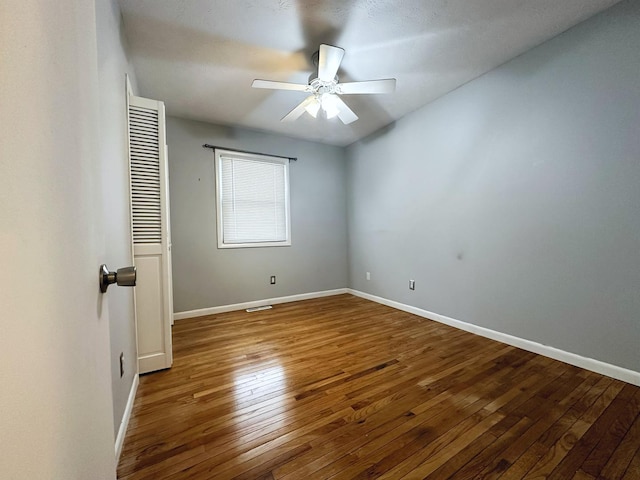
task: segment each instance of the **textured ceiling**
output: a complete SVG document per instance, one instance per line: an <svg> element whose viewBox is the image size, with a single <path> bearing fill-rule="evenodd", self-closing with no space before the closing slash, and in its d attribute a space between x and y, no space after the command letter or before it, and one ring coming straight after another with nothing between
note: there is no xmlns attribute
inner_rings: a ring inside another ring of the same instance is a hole
<svg viewBox="0 0 640 480"><path fill-rule="evenodd" d="M119 0L141 95L164 101L169 115L228 125L238 125L336 145L348 145L614 4L617 0L216 0ZM294 123L281 123L280 119L308 95L301 92L251 89L254 78L305 83L314 69L310 58L322 42L344 48L346 53L338 74L341 81L354 81L393 77L397 79L397 92L387 95L342 96L361 119L349 125L343 125L338 119L312 118L306 114Z"/></svg>

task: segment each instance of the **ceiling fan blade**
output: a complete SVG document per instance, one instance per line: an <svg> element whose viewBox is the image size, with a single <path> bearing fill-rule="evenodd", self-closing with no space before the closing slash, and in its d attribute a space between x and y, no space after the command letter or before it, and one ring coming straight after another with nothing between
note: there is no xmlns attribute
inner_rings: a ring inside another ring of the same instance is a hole
<svg viewBox="0 0 640 480"><path fill-rule="evenodd" d="M311 105L313 102L317 102L316 96L312 95L305 99L292 110L284 117L280 120L283 122L296 121L306 110L307 106Z"/></svg>
<svg viewBox="0 0 640 480"><path fill-rule="evenodd" d="M377 94L392 93L395 91L396 83L396 79L386 79L366 81L341 83L337 85L340 94Z"/></svg>
<svg viewBox="0 0 640 480"><path fill-rule="evenodd" d="M359 118L346 104L342 99L335 94L334 104L338 109L338 116L342 122L346 125L351 123L355 121Z"/></svg>
<svg viewBox="0 0 640 480"><path fill-rule="evenodd" d="M266 80L257 79L253 81L252 86L253 88L270 89L284 90L305 91L311 91L309 85L300 84L285 82L281 82Z"/></svg>
<svg viewBox="0 0 640 480"><path fill-rule="evenodd" d="M318 72L318 78L323 81L328 82L333 81L343 58L345 53L344 49L326 44L321 44L319 49Z"/></svg>

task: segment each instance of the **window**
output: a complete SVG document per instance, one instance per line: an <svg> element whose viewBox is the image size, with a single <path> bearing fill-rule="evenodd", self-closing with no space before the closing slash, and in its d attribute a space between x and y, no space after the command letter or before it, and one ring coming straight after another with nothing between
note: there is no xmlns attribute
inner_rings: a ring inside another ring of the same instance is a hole
<svg viewBox="0 0 640 480"><path fill-rule="evenodd" d="M267 246L286 246L291 245L290 237L288 159L276 157L215 149L215 164L217 196L217 222L218 248L262 247Z"/></svg>

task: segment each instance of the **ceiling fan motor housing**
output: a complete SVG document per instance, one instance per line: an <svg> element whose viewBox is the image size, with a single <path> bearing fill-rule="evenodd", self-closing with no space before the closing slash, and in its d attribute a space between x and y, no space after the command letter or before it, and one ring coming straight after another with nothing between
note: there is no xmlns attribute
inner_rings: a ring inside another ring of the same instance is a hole
<svg viewBox="0 0 640 480"><path fill-rule="evenodd" d="M328 94L339 94L338 80L337 76L331 81L327 82L317 78L312 79L309 84L311 88L311 92L317 95Z"/></svg>

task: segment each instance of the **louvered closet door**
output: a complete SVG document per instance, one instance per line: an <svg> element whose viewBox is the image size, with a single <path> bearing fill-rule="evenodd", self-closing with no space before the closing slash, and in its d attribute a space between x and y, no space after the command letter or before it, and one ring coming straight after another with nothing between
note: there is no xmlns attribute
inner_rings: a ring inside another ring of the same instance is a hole
<svg viewBox="0 0 640 480"><path fill-rule="evenodd" d="M172 361L171 327L173 312L171 277L171 250L169 216L168 186L164 106L162 102L129 95L129 134L132 228L134 263L137 269L137 284L135 288L135 303L139 374L171 367Z"/></svg>

